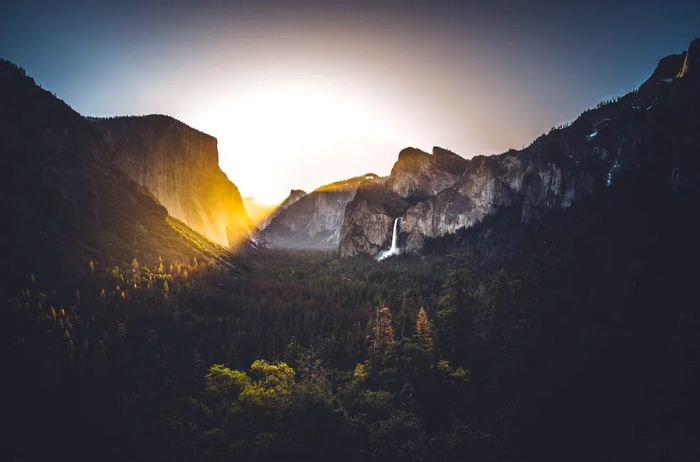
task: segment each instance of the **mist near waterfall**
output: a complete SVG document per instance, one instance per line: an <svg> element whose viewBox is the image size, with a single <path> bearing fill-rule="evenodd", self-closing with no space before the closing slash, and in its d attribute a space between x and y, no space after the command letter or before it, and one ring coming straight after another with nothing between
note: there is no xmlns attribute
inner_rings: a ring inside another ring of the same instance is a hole
<svg viewBox="0 0 700 462"><path fill-rule="evenodd" d="M398 228L399 218L396 218L394 222L392 240L391 246L388 250L380 252L380 254L376 257L377 261L382 261L389 257L398 255L400 254L400 250L398 246Z"/></svg>

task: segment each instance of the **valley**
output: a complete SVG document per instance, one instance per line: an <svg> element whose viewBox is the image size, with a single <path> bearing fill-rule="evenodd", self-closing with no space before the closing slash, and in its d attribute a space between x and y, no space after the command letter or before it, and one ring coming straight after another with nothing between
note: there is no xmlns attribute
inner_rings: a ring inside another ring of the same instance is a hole
<svg viewBox="0 0 700 462"><path fill-rule="evenodd" d="M4 369L0 402L5 426L0 447L6 460L397 461L486 461L695 460L699 454L700 315L694 303L700 220L696 212L700 193L700 38L681 53L663 58L640 88L586 110L571 123L550 130L522 149L468 159L438 146L429 153L410 146L400 151L389 175L366 174L336 181L306 192L296 188L266 219L253 224L236 185L220 170L217 140L168 116L85 117L39 85L19 66L0 60L0 141L3 212L0 356Z"/></svg>

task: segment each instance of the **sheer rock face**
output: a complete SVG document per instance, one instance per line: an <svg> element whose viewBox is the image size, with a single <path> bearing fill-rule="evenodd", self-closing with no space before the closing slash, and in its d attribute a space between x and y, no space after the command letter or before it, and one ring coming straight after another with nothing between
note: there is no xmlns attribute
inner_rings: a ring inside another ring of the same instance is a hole
<svg viewBox="0 0 700 462"><path fill-rule="evenodd" d="M160 257L166 260L187 262L197 257L202 261L219 259L224 250L207 242L191 230L167 215L167 210L127 175L111 162L109 148L93 125L62 101L40 87L21 68L0 59L0 137L0 171L4 177L0 184L0 194L9 200L2 202L2 214L7 224L5 229L8 238L1 240L0 280L6 281L30 271L50 281L60 280L64 272L82 272L91 258L105 265L128 265L135 258L150 264Z"/></svg>
<svg viewBox="0 0 700 462"><path fill-rule="evenodd" d="M362 184L353 200L347 204L345 211L345 218L340 229L340 243L341 254L347 256L362 254L376 255L380 251L383 244L391 241L394 218L409 206L408 202L389 187L387 177Z"/></svg>
<svg viewBox="0 0 700 462"><path fill-rule="evenodd" d="M399 245L405 251L418 251L423 247L425 239L447 235L472 226L503 207L518 206L523 222L531 221L549 210L566 208L586 197L603 191L628 178L657 177L676 191L695 187L696 177L690 173L698 170L697 151L700 116L697 103L700 98L700 40L694 40L687 52L664 58L639 90L585 112L569 126L553 129L521 151L512 150L496 156L479 156L466 160L436 147L432 156L411 147L401 151L389 177L369 186L348 203L342 228L339 249L341 255L376 254L389 247L394 218L400 217Z"/></svg>
<svg viewBox="0 0 700 462"><path fill-rule="evenodd" d="M259 227L260 231L264 230L281 212L291 205L295 203L302 198L308 194L304 190L297 190L293 189L285 200L281 203L275 209Z"/></svg>
<svg viewBox="0 0 700 462"><path fill-rule="evenodd" d="M344 217L346 204L353 199L361 184L378 180L375 174L361 176L323 186L306 195L301 196L297 200L283 208L272 218L264 229L258 235L260 241L271 247L284 248L329 249L337 249L339 241L340 230Z"/></svg>
<svg viewBox="0 0 700 462"><path fill-rule="evenodd" d="M444 189L454 184L466 167L468 161L449 151L435 147L433 155L414 148L405 148L399 154L398 160L393 167L387 185L391 190L402 197L424 197L433 196Z"/></svg>
<svg viewBox="0 0 700 462"><path fill-rule="evenodd" d="M544 155L536 155L537 147L520 152L511 151L498 156L478 156L465 163L466 167L460 177L431 166L431 174L424 164L413 164L413 178L408 168L393 169L391 177L373 187L374 191L359 195L348 205L341 235L340 254L346 256L362 253L375 255L389 244L394 217L400 217L400 245L406 251L416 251L422 248L426 237L432 238L451 234L462 228L469 228L500 208L517 204L521 204L523 221L527 221L543 209L568 207L576 200L603 188L603 170L599 169L591 171L579 170L575 163L564 154L546 159ZM398 169L400 177L398 181L393 177ZM370 215L381 215L380 219ZM400 158L397 164L404 161Z"/></svg>
<svg viewBox="0 0 700 462"><path fill-rule="evenodd" d="M145 188L167 209L169 214L182 221L212 241L223 246L233 248L249 235L251 224L238 189L219 168L216 139L167 116L152 115L143 117L122 117L91 120L111 149L113 162L139 184Z"/></svg>

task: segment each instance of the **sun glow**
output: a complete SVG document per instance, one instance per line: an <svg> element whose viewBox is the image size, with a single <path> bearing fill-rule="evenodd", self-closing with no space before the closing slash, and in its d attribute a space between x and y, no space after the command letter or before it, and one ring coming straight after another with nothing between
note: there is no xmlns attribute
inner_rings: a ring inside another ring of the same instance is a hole
<svg viewBox="0 0 700 462"><path fill-rule="evenodd" d="M244 83L201 109L190 119L193 126L217 137L221 167L244 195L253 196L260 204L277 204L286 197L290 190L289 178L294 178L293 187L309 190L321 185L318 178L327 176L328 181L341 179L363 173L378 166L387 172L391 165L377 164L377 146L385 146L388 153L401 143L391 117L381 117L382 110L368 95L340 84L312 78L300 79L281 79Z"/></svg>

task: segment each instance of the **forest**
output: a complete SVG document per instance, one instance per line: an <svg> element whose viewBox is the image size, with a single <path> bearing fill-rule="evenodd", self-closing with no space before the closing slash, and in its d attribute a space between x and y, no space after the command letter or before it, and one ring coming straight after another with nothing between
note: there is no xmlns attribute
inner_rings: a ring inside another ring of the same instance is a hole
<svg viewBox="0 0 700 462"><path fill-rule="evenodd" d="M27 272L3 308L0 338L4 369L2 407L7 423L8 457L50 458L58 455L76 460L384 460L593 460L605 448L605 459L678 460L697 451L699 315L691 304L698 231L697 220L686 220L693 198L678 201L630 185L526 225L509 208L450 239L430 241L421 255L403 255L378 262L368 257L340 258L333 252L256 249L244 251L226 261L132 260L130 265L107 266L91 259L45 282L40 274ZM633 198L644 206L623 207Z"/></svg>
<svg viewBox="0 0 700 462"><path fill-rule="evenodd" d="M0 7L0 416L0 461L211 462L700 462L700 314L697 289L700 257L700 57L700 3L593 5L581 2L405 2L386 0L276 2L25 2Z"/></svg>

